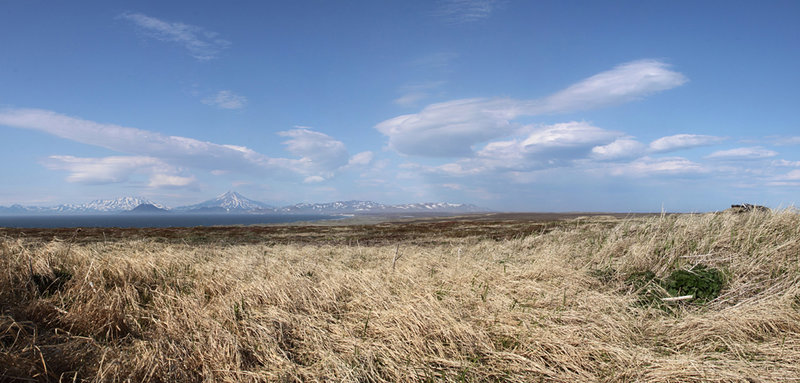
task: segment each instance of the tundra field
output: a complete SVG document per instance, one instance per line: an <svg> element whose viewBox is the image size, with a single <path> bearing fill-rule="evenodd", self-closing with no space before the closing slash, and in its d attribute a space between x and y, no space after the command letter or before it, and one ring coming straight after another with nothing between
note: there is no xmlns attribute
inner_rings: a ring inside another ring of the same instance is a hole
<svg viewBox="0 0 800 383"><path fill-rule="evenodd" d="M175 229L0 229L0 382L180 382L333 381L356 382L437 381L560 382L749 382L800 381L800 213L793 210L765 212L619 217L607 216L488 215L391 223Z"/></svg>

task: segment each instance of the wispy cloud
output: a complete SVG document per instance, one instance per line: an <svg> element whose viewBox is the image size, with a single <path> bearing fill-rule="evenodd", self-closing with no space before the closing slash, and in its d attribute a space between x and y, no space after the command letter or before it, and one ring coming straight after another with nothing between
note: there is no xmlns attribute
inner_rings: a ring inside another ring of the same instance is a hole
<svg viewBox="0 0 800 383"><path fill-rule="evenodd" d="M73 182L92 183L124 182L133 174L160 175L150 180L152 186L186 186L191 184L188 177L178 174L177 169L188 168L214 172L248 173L262 176L295 175L304 177L315 176L330 178L351 160L343 143L325 134L302 127L279 133L290 139L284 142L288 151L301 158L282 158L270 157L243 146L225 145L178 136L169 136L156 132L95 122L40 109L0 109L0 125L40 131L77 142L101 147L131 155L126 156L99 158L81 158L69 156L53 156L45 163L49 168L69 171L68 180ZM357 161L365 160L361 156Z"/></svg>
<svg viewBox="0 0 800 383"><path fill-rule="evenodd" d="M420 101L427 98L428 94L425 92L418 91L414 92L409 92L405 93L401 96L392 101L398 105L407 107L416 105Z"/></svg>
<svg viewBox="0 0 800 383"><path fill-rule="evenodd" d="M655 60L640 60L621 65L588 78L548 97L531 100L518 100L507 98L488 99L484 98L463 99L428 105L418 113L399 116L380 123L374 127L389 138L389 147L403 154L438 157L467 157L474 154L472 145L508 135L519 127L513 120L519 117L572 112L630 102L658 92L680 86L687 81L685 76L669 69L668 64Z"/></svg>
<svg viewBox="0 0 800 383"><path fill-rule="evenodd" d="M607 145L596 147L592 149L592 158L599 160L617 160L621 159L639 157L646 154L655 154L671 152L698 147L715 145L725 141L729 138L708 135L688 134L679 134L662 137L653 141L648 146L631 137L621 138Z"/></svg>
<svg viewBox="0 0 800 383"><path fill-rule="evenodd" d="M581 81L563 90L543 99L525 102L522 106L529 114L540 114L559 113L591 109L630 102L658 92L671 89L685 84L688 80L683 74L670 70L670 66L662 61L646 59L622 64L612 69L595 75Z"/></svg>
<svg viewBox="0 0 800 383"><path fill-rule="evenodd" d="M431 82L421 83L402 86L400 90L402 95L393 101L397 105L406 107L415 106L421 101L430 97L438 89L444 84L444 81L435 81Z"/></svg>
<svg viewBox="0 0 800 383"><path fill-rule="evenodd" d="M53 170L63 170L69 173L67 181L76 183L91 184L103 184L123 182L128 180L133 174L160 174L174 171L173 167L156 158L144 156L114 156L102 158L85 158L63 155L55 155L47 158L42 164L46 167Z"/></svg>
<svg viewBox="0 0 800 383"><path fill-rule="evenodd" d="M800 161L795 161L779 160L776 160L772 161L771 165L777 167L800 167Z"/></svg>
<svg viewBox="0 0 800 383"><path fill-rule="evenodd" d="M179 22L172 22L166 21L139 13L126 12L119 16L133 23L149 37L162 41L176 43L186 48L193 57L199 60L210 60L218 57L219 53L229 46L230 42L219 37L218 33L206 30L200 27L186 24Z"/></svg>
<svg viewBox="0 0 800 383"><path fill-rule="evenodd" d="M791 171L778 177L777 178L781 180L790 181L800 181L800 170L793 170Z"/></svg>
<svg viewBox="0 0 800 383"><path fill-rule="evenodd" d="M676 135L668 136L657 139L650 143L649 147L652 152L658 153L662 153L697 147L713 145L720 143L727 139L724 137L712 136L708 135L686 134L678 134Z"/></svg>
<svg viewBox="0 0 800 383"><path fill-rule="evenodd" d="M770 142L777 146L800 145L800 136L771 136L766 138L772 141Z"/></svg>
<svg viewBox="0 0 800 383"><path fill-rule="evenodd" d="M769 158L777 156L777 152L758 146L754 147L745 147L726 150L717 151L710 154L705 158L716 160L736 161L739 160L755 160Z"/></svg>
<svg viewBox="0 0 800 383"><path fill-rule="evenodd" d="M410 62L413 66L431 69L442 69L447 67L460 56L454 52L435 52L415 59Z"/></svg>
<svg viewBox="0 0 800 383"><path fill-rule="evenodd" d="M646 146L640 142L630 138L620 138L608 144L594 147L591 151L591 158L599 160L614 160L637 157L642 155L644 153Z"/></svg>
<svg viewBox="0 0 800 383"><path fill-rule="evenodd" d="M248 99L229 90L221 90L213 96L203 99L202 102L207 105L215 106L222 109L239 109L244 108L247 104Z"/></svg>
<svg viewBox="0 0 800 383"><path fill-rule="evenodd" d="M440 0L435 14L449 23L458 24L475 22L487 18L505 2L498 0Z"/></svg>
<svg viewBox="0 0 800 383"><path fill-rule="evenodd" d="M686 175L708 173L709 169L700 164L681 157L654 158L648 157L643 157L628 163L618 164L613 165L610 170L610 174L616 176L645 177L672 175Z"/></svg>
<svg viewBox="0 0 800 383"><path fill-rule="evenodd" d="M324 178L320 176L308 176L310 177L306 177L303 181L303 183L309 184L313 183L317 183L325 181L325 178Z"/></svg>

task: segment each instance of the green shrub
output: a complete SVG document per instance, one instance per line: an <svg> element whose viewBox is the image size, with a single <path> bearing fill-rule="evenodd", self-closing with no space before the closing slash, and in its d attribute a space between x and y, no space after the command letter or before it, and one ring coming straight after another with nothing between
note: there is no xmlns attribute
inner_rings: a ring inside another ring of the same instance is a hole
<svg viewBox="0 0 800 383"><path fill-rule="evenodd" d="M718 297L725 284L724 274L718 269L699 264L690 270L681 269L671 272L669 276L663 280L656 277L650 270L631 273L625 280L627 285L635 291L640 297L637 302L642 305L648 305L655 304L661 307L664 303L661 298L676 297L690 295L694 297L689 301L698 304L706 303Z"/></svg>
<svg viewBox="0 0 800 383"><path fill-rule="evenodd" d="M693 295L696 303L704 303L712 300L718 297L724 285L725 279L723 273L719 270L715 268L711 268L701 264L690 270L674 270L667 279L662 282L664 289L672 296L676 296Z"/></svg>

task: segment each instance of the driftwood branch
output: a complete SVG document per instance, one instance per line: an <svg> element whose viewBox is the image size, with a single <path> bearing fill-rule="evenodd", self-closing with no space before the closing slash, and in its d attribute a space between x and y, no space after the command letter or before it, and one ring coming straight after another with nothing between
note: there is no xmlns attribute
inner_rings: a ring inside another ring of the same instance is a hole
<svg viewBox="0 0 800 383"><path fill-rule="evenodd" d="M396 263L402 256L401 252L400 254L399 251L399 245L398 243L392 262L392 269L393 273L396 267Z"/></svg>
<svg viewBox="0 0 800 383"><path fill-rule="evenodd" d="M672 297L664 298L660 299L665 302L673 302L687 300L695 298L692 296L694 295L686 295L684 296Z"/></svg>

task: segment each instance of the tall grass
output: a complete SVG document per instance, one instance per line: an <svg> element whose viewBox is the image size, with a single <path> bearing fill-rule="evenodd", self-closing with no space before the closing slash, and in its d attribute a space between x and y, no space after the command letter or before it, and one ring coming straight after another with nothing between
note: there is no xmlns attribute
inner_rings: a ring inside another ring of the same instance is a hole
<svg viewBox="0 0 800 383"><path fill-rule="evenodd" d="M176 382L181 381L511 381L621 381L663 382L787 381L800 377L800 215L791 210L773 213L679 215L622 221L611 227L589 221L513 240L455 239L444 245L419 246L405 243L384 246L244 245L174 246L145 240L74 245L65 240L42 243L12 238L0 240L0 381ZM726 279L720 295L706 302L643 300L647 287L630 281L647 272L651 286L678 270L690 270L698 264L721 271Z"/></svg>

